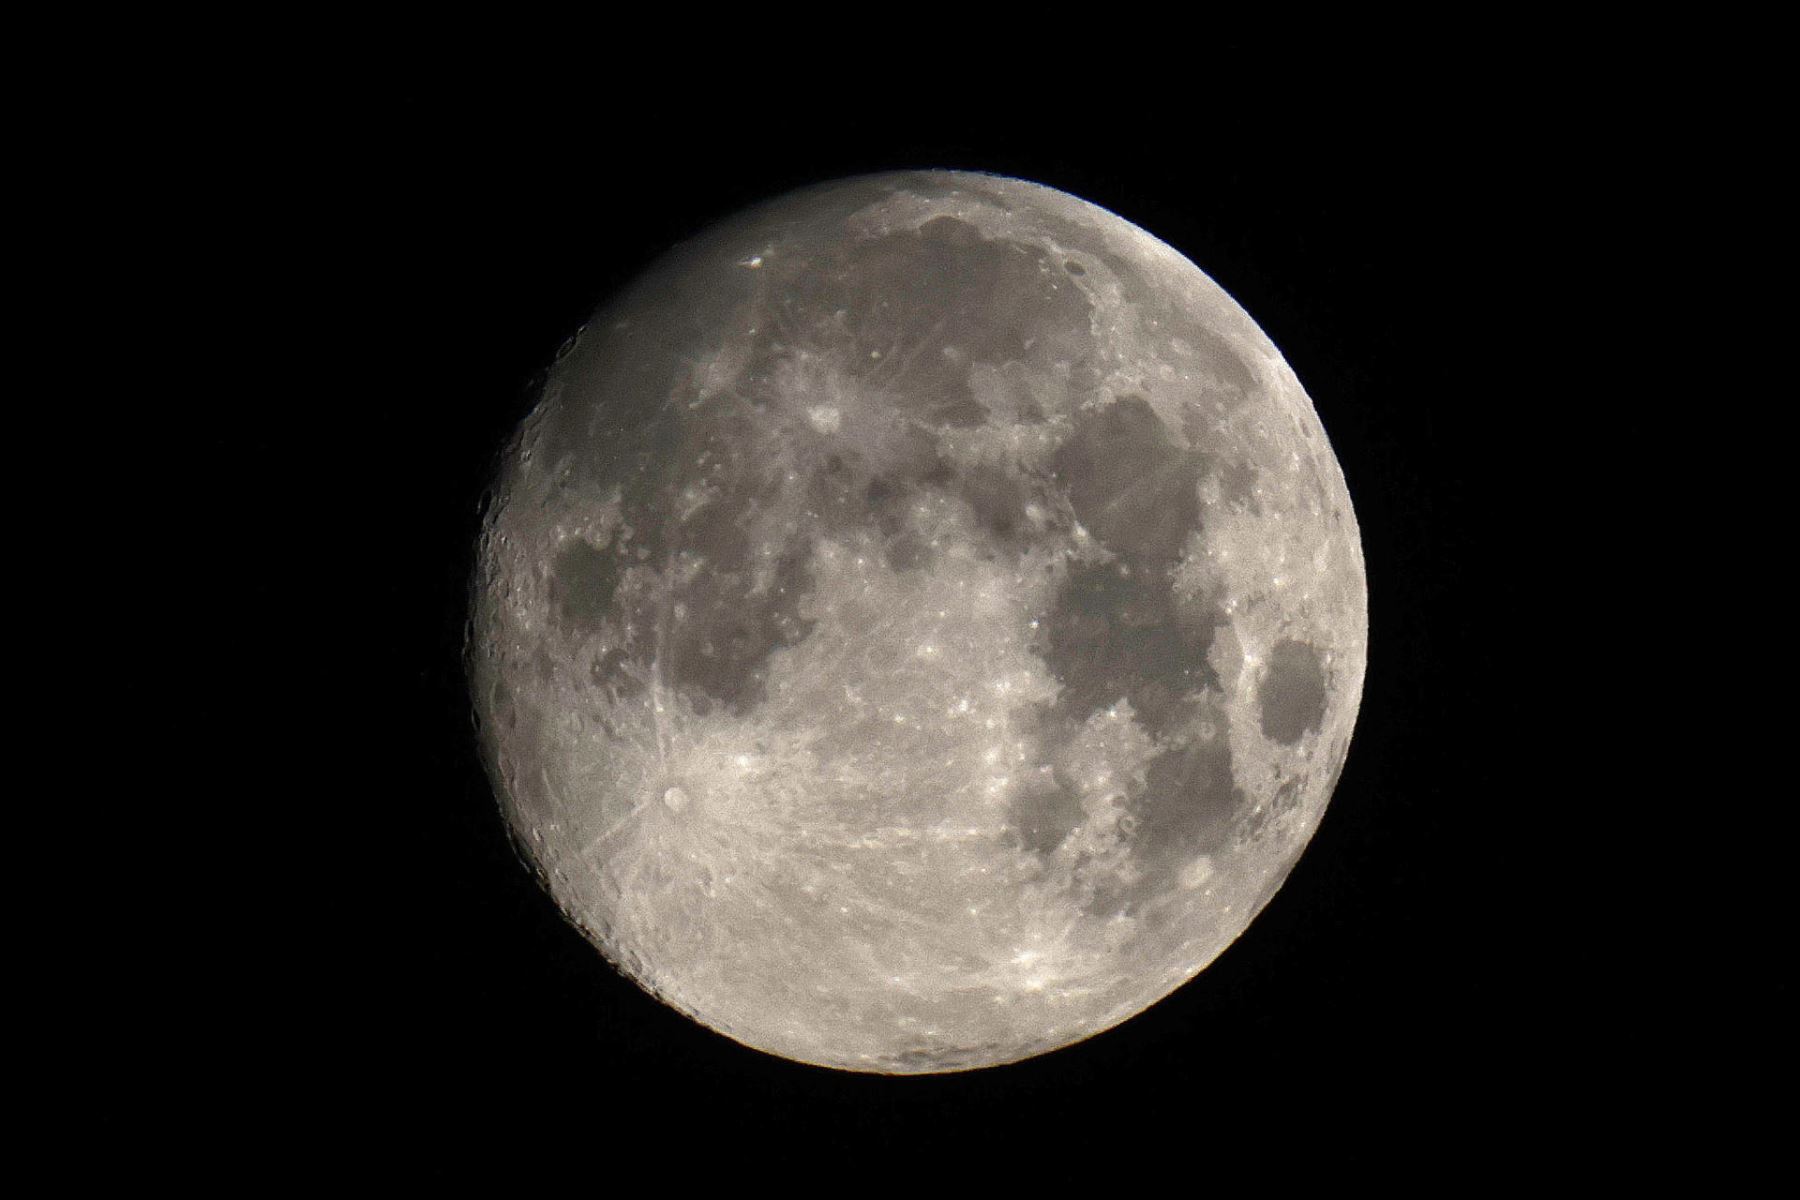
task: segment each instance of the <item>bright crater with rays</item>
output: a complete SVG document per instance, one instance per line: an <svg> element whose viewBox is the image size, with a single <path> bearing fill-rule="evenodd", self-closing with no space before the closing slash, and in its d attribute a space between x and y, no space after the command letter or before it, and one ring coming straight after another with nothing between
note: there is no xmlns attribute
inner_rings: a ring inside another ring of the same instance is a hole
<svg viewBox="0 0 1800 1200"><path fill-rule="evenodd" d="M850 179L786 197L733 218L668 255L574 338L505 455L483 531L469 660L483 746L509 822L559 905L613 963L669 1004L742 1043L804 1062L891 1074L954 1070L1012 1061L1075 1042L1140 1012L1212 962L1274 894L1315 830L1347 753L1364 675L1367 617L1360 541L1342 476L1311 402L1274 346L1223 291L1172 249L1118 217L1061 192L994 176L933 172Z"/></svg>

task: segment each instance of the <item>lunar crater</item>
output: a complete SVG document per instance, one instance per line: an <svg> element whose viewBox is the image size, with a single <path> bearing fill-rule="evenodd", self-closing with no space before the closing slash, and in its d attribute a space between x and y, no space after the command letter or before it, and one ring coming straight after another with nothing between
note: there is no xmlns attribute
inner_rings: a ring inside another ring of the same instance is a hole
<svg viewBox="0 0 1800 1200"><path fill-rule="evenodd" d="M751 1046L813 1063L901 1073L991 1066L1079 1040L1143 1009L1211 962L1243 929L1306 844L1341 767L1360 694L1367 630L1361 553L1346 488L1304 390L1247 316L1193 266L1123 220L1059 192L994 177L931 173L846 181L757 208L672 254L574 338L513 445L487 516L475 586L469 662L484 748L505 811L559 903L616 966L685 1013Z"/></svg>

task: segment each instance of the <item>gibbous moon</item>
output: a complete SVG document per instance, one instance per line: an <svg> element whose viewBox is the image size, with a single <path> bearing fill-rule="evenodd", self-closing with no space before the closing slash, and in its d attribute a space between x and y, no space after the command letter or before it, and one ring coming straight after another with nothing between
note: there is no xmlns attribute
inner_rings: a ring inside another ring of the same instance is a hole
<svg viewBox="0 0 1800 1200"><path fill-rule="evenodd" d="M500 466L479 549L468 657L483 750L511 828L562 909L612 963L661 1000L742 1044L802 1062L883 1074L939 1072L1007 1063L1070 1044L1127 1020L1196 975L1239 936L1280 885L1316 828L1345 759L1364 679L1367 630L1365 569L1347 487L1312 404L1276 347L1220 287L1169 246L1112 213L1047 187L983 174L925 172L856 178L801 191L736 216L668 254L569 342Z"/></svg>

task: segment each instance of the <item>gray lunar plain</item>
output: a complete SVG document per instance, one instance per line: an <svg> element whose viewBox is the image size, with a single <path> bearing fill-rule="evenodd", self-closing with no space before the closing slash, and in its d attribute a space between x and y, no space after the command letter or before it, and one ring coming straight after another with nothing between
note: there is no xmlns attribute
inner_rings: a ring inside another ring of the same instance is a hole
<svg viewBox="0 0 1800 1200"><path fill-rule="evenodd" d="M927 172L857 178L800 192L741 214L669 254L573 338L504 457L481 540L469 655L483 749L509 822L559 905L613 963L667 1003L746 1045L811 1064L892 1074L958 1070L1018 1060L1089 1037L1152 1005L1215 960L1277 890L1317 826L1345 759L1364 679L1368 616L1359 534L1343 478L1311 402L1278 351L1230 297L1180 254L1117 216L1059 191L996 176Z"/></svg>

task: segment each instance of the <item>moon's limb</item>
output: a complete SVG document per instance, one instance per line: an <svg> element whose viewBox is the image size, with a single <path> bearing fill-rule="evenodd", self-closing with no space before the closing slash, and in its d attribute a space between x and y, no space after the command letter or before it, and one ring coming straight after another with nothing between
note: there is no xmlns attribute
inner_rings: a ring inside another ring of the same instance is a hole
<svg viewBox="0 0 1800 1200"><path fill-rule="evenodd" d="M510 821L564 909L615 963L653 993L743 1043L810 1063L887 1072L943 1071L1011 1061L1085 1038L1152 1004L1217 957L1275 891L1317 825L1346 754L1362 685L1368 623L1359 536L1341 473L1310 402L1283 358L1238 306L1190 262L1126 221L1070 196L1016 180L937 171L849 180L763 205L675 251L575 338L508 452L483 534L470 659L485 748Z"/></svg>

